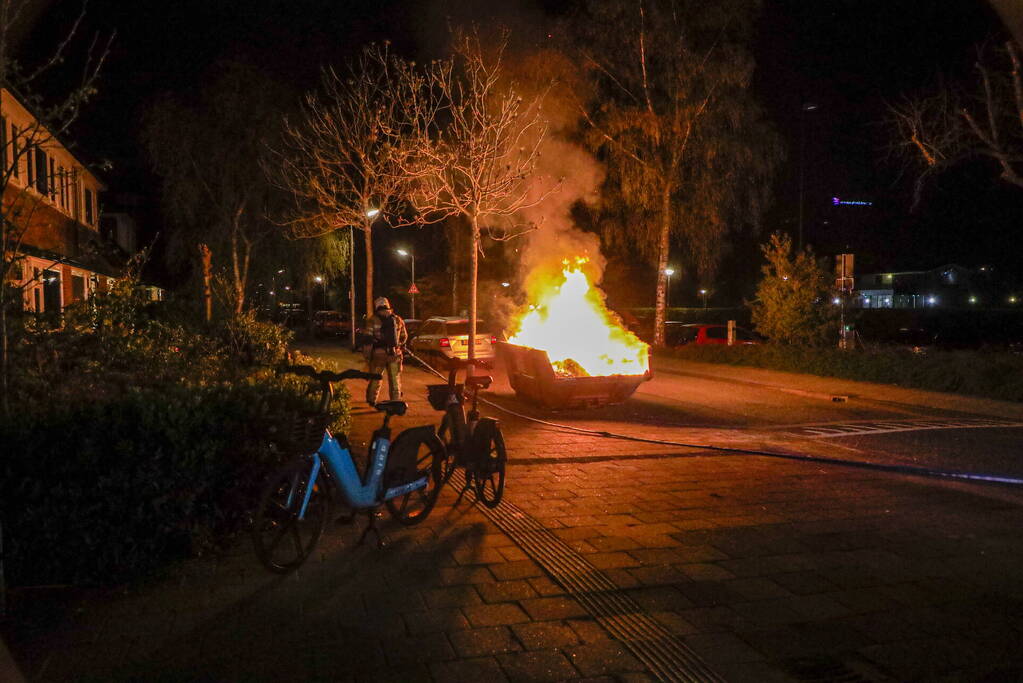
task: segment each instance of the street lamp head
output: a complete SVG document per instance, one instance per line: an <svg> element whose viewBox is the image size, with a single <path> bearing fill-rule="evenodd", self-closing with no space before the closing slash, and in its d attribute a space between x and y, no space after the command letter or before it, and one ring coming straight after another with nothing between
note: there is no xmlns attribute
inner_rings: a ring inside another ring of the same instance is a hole
<svg viewBox="0 0 1023 683"><path fill-rule="evenodd" d="M405 257L409 256L410 254L407 250L403 249L397 249L396 252L399 255Z"/></svg>
<svg viewBox="0 0 1023 683"><path fill-rule="evenodd" d="M323 277L319 275L318 275L314 277L314 281L318 283L322 283L323 281Z"/></svg>
<svg viewBox="0 0 1023 683"><path fill-rule="evenodd" d="M676 272L673 268L665 268L664 271L665 274L670 277L671 276Z"/></svg>
<svg viewBox="0 0 1023 683"><path fill-rule="evenodd" d="M705 289L700 289L699 292L701 295L705 295L707 294L707 290Z"/></svg>
<svg viewBox="0 0 1023 683"><path fill-rule="evenodd" d="M377 216L380 212L381 211L377 208L371 208L366 211L366 216L370 218Z"/></svg>
<svg viewBox="0 0 1023 683"><path fill-rule="evenodd" d="M277 274L282 274L285 270L285 268L280 268L282 269L277 270Z"/></svg>
<svg viewBox="0 0 1023 683"><path fill-rule="evenodd" d="M508 282L503 282L502 281L501 286L505 288L510 287L510 283Z"/></svg>
<svg viewBox="0 0 1023 683"><path fill-rule="evenodd" d="M802 105L802 110L806 112L813 111L818 109L818 104L811 102L807 102Z"/></svg>

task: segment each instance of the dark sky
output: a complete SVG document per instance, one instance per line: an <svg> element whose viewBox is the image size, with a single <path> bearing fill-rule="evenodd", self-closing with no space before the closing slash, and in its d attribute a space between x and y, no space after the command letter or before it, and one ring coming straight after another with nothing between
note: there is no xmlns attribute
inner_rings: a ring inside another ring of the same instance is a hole
<svg viewBox="0 0 1023 683"><path fill-rule="evenodd" d="M946 176L930 187L918 212L909 214L909 182L885 156L888 130L884 125L884 102L936 82L939 75L968 78L977 42L1002 40L1005 32L992 11L979 0L766 0L755 51L758 67L754 88L785 139L789 157L778 183L776 203L763 227L797 232L800 166L804 174L804 235L824 255L848 249L858 253L858 270L933 267L950 261L972 266L990 262L1023 272L1023 259L1013 237L1023 217L1023 192L998 185L990 168L974 166ZM174 2L90 0L88 30L117 31L115 46L103 76L100 94L82 120L77 132L88 157L113 159L114 169L106 175L113 186L145 191L151 188L135 138L140 107L160 91L197 88L205 68L220 55L243 52L297 88L314 85L320 64L337 63L367 41L389 39L406 54L429 54L440 42L447 13L454 7L461 17L542 25L560 3L476 3L404 0L178 0ZM755 280L758 238L746 238L724 265L722 278ZM831 196L874 202L871 208L831 208ZM803 103L817 104L817 110L802 115Z"/></svg>

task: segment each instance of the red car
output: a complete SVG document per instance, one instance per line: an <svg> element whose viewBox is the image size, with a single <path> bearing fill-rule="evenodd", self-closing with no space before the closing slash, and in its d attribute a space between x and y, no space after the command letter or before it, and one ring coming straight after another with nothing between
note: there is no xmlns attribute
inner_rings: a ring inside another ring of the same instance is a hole
<svg viewBox="0 0 1023 683"><path fill-rule="evenodd" d="M342 336L350 333L350 323L347 315L343 315L335 311L325 310L315 312L313 319L314 331L317 336Z"/></svg>
<svg viewBox="0 0 1023 683"><path fill-rule="evenodd" d="M681 346L689 344L706 345L728 345L728 330L727 325L719 324L687 324L669 321L665 323L665 341L667 346ZM762 340L758 335L744 328L736 326L735 331L735 345L761 344Z"/></svg>

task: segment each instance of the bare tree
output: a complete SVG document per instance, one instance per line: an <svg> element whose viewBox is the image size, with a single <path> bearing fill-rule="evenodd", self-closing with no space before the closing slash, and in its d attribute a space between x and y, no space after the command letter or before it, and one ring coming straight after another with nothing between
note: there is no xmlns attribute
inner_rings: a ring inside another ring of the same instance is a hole
<svg viewBox="0 0 1023 683"><path fill-rule="evenodd" d="M754 2L706 3L693 0L638 0L628 3L592 0L589 13L579 21L583 60L598 81L597 110L584 112L592 128L592 143L609 164L603 204L610 223L604 234L610 242L644 254L657 269L654 344L663 344L669 253L673 238L683 242L688 264L709 280L726 245L725 234L744 223L756 225L769 197L770 180L782 157L778 140L748 91L754 63L745 47L754 15Z"/></svg>
<svg viewBox="0 0 1023 683"><path fill-rule="evenodd" d="M283 146L273 155L274 164L265 168L268 177L295 198L295 207L284 221L294 237L320 236L345 227L362 232L366 256L365 294L366 316L373 314L373 224L382 219L393 227L424 222L419 215L410 215L402 200L403 180L396 163L400 154L403 117L431 117L437 110L416 93L424 84L413 65L389 54L387 44L368 46L342 77L331 68L323 72L321 92L307 95L302 113L296 119L285 121Z"/></svg>
<svg viewBox="0 0 1023 683"><path fill-rule="evenodd" d="M259 166L268 135L273 132L284 90L254 65L240 60L225 60L213 65L207 85L198 92L195 100L177 95L165 95L147 110L143 137L152 165L162 179L162 201L175 226L168 239L168 256L172 261L193 263L197 257L196 244L201 241L209 244L215 258L228 262L228 279L231 289L231 308L236 315L244 310L254 256L259 246L274 229L266 214L271 189Z"/></svg>
<svg viewBox="0 0 1023 683"><path fill-rule="evenodd" d="M16 37L24 34L36 8L31 0L0 0L0 88L16 95L33 114L34 120L28 127L14 134L4 130L0 160L0 295L0 389L3 415L9 415L9 353L10 349L9 310L21 302L24 288L35 281L15 277L22 269L24 240L37 210L44 200L42 195L30 190L27 182L20 186L12 181L31 153L64 136L78 116L82 108L95 93L99 72L108 54L113 35L104 40L94 36L77 66L80 76L60 94L47 97L42 95L38 87L40 82L62 65L78 35L84 15L84 6L60 41L54 46L48 57L35 66L25 65L15 57Z"/></svg>
<svg viewBox="0 0 1023 683"><path fill-rule="evenodd" d="M497 241L507 240L530 229L514 221L518 212L541 203L553 190L537 192L531 181L541 145L548 128L542 112L543 91L526 100L513 82L505 82L501 62L508 39L505 32L489 51L483 49L478 31L456 33L453 60L434 62L427 67L428 82L418 96L428 97L437 92L443 97L443 127L438 117L404 116L404 151L398 161L407 185L407 197L419 215L435 219L454 216L462 218L468 227L469 289L469 356L474 357L478 305L477 288L482 229Z"/></svg>
<svg viewBox="0 0 1023 683"><path fill-rule="evenodd" d="M917 178L914 195L914 207L919 203L923 187L928 179L950 167L970 158L988 158L999 166L1001 181L1023 189L1023 77L1018 46L1010 41L1005 43L1003 63L996 67L990 66L982 48L978 52L978 58L975 64L977 79L971 88L956 86L943 87L932 93L904 98L897 104L888 106L892 122L896 129L897 145L906 150L909 160L921 169Z"/></svg>

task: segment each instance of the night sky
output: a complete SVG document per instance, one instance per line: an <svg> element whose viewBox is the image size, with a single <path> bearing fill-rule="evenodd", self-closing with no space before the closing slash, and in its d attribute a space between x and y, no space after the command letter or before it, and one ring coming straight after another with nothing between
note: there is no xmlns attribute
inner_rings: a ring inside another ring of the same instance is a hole
<svg viewBox="0 0 1023 683"><path fill-rule="evenodd" d="M778 180L775 205L765 218L764 232L781 229L797 234L800 163L804 173L804 235L821 255L849 250L858 254L857 271L928 268L952 262L969 267L993 263L1008 272L1023 273L1023 258L1015 240L1023 214L1023 192L998 184L994 168L974 163L932 182L916 212L909 211L912 178L885 151L891 140L885 123L885 103L946 78L969 77L976 43L1004 41L1005 31L992 11L980 0L766 0L755 51L758 67L754 88L787 143L788 160ZM492 14L494 3L417 2L413 0L179 0L175 2L92 0L89 4L88 31L118 32L97 98L75 130L86 159L110 159L114 167L104 175L112 187L154 195L155 185L145 169L136 136L141 107L160 91L193 89L200 84L203 71L221 55L244 54L298 89L315 86L320 65L340 62L368 41L390 39L399 51L420 58L437 53L450 9L457 8L456 20L505 21L520 26L552 25L567 3L501 3L500 16ZM738 237L720 275L735 297L748 293L757 277L759 236ZM873 207L831 207L832 196L873 202ZM50 10L51 18L63 15L69 2ZM46 29L39 29L33 42L44 43ZM816 103L816 111L802 113L803 103Z"/></svg>

